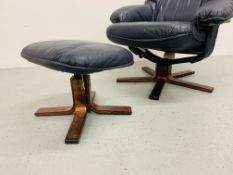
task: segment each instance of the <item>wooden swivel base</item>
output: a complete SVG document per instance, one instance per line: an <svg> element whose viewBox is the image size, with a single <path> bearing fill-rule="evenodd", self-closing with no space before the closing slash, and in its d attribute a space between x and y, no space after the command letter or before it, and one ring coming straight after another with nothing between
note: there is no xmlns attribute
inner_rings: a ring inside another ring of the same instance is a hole
<svg viewBox="0 0 233 175"><path fill-rule="evenodd" d="M122 82L136 83L134 82L157 82L154 88L151 93L149 98L153 100L159 100L162 90L166 82L180 86L210 93L213 92L214 88L209 86L199 84L186 81L182 80L178 80L178 78L179 78L194 74L195 72L190 70L174 73L172 73L172 66L161 65L157 65L155 71L152 69L148 67L142 67L142 70L149 74L151 76L147 77L143 77L125 78L119 78L118 77L117 82L123 83Z"/></svg>
<svg viewBox="0 0 233 175"><path fill-rule="evenodd" d="M67 135L64 142L68 144L79 143L80 137L81 137L82 129L84 125L87 113L92 111L98 114L124 115L129 115L133 112L131 112L131 107L125 106L100 106L94 103L95 92L91 91L90 75L80 75L76 76L76 75L71 78L71 84L73 100L73 104L74 105L65 107L49 108L42 108L38 110L35 114L37 117L52 116L58 116L69 115L74 114L74 118L72 122Z"/></svg>

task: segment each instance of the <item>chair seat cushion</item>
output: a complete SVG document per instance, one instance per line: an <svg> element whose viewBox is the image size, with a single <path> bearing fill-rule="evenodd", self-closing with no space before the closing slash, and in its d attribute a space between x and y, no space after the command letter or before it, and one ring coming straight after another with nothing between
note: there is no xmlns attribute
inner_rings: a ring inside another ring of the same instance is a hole
<svg viewBox="0 0 233 175"><path fill-rule="evenodd" d="M72 40L60 40L56 41L47 41L31 44L25 47L22 51L21 55L29 61L52 69L71 73L78 74L87 74L100 71L129 66L133 64L133 57L131 53L127 50L121 47L101 43Z"/></svg>
<svg viewBox="0 0 233 175"><path fill-rule="evenodd" d="M153 49L165 51L180 52L194 51L199 49L202 47L206 37L206 33L202 30L197 31L197 30L194 24L190 22L132 22L128 23L122 23L112 24L107 30L107 35L110 40L114 42L132 47L137 47Z"/></svg>

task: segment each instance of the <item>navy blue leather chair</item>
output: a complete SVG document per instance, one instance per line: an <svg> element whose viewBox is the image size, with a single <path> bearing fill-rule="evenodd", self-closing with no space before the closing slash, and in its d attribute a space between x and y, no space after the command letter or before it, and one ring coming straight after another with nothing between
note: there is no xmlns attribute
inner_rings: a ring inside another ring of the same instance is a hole
<svg viewBox="0 0 233 175"><path fill-rule="evenodd" d="M233 0L147 0L144 5L136 5L124 7L117 10L112 14L111 19L113 23L107 30L107 35L110 40L116 43L128 46L133 53L156 63L156 69L154 70L148 67L141 68L150 75L149 77L119 78L117 82L157 82L150 96L150 99L158 100L164 85L167 82L186 87L207 92L211 92L215 89L209 86L193 83L177 79L189 75L194 74L194 71L184 71L176 73L172 73L172 64L188 63L186 62L194 63L202 60L210 56L214 48L220 24L228 22L233 15ZM150 49L166 52L165 53L164 57L160 57L151 52ZM175 58L175 53L190 54L193 56L186 56L182 58Z"/></svg>

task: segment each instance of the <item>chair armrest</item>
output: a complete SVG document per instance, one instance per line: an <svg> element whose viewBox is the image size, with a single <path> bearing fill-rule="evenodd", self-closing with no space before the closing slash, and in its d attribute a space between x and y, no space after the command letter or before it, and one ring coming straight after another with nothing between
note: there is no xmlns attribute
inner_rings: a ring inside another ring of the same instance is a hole
<svg viewBox="0 0 233 175"><path fill-rule="evenodd" d="M218 25L223 23L226 21L230 20L233 16L233 0L210 0L204 4L198 11L196 15L197 19L199 23L204 24L204 26Z"/></svg>
<svg viewBox="0 0 233 175"><path fill-rule="evenodd" d="M112 23L129 22L146 21L150 21L152 20L153 12L152 8L148 5L135 5L133 6L129 6L123 7L117 10L112 14L110 20L111 18Z"/></svg>
<svg viewBox="0 0 233 175"><path fill-rule="evenodd" d="M217 26L215 25L221 24L230 23L231 22L230 18L229 20L227 20L217 23L219 24L213 23L210 21L205 22L201 22L201 26L206 27Z"/></svg>

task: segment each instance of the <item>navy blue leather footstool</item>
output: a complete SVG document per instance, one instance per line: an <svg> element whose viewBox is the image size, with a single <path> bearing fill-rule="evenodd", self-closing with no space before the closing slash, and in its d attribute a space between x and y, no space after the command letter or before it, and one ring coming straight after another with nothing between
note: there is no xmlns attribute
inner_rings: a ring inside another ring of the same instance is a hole
<svg viewBox="0 0 233 175"><path fill-rule="evenodd" d="M71 78L71 86L73 98L73 105L69 106L53 108L41 108L34 114L39 117L47 116L68 115L74 114L74 117L64 143L79 143L80 137L87 113L92 111L99 114L130 115L131 113L131 107L125 106L102 106L98 105L93 102L95 94L95 92L91 91L90 74L96 72L118 68L126 67L131 65L134 63L132 54L124 48L107 44L92 42L65 40L59 41L48 41L31 44L25 47L22 51L21 56L31 62L56 70L74 74Z"/></svg>

